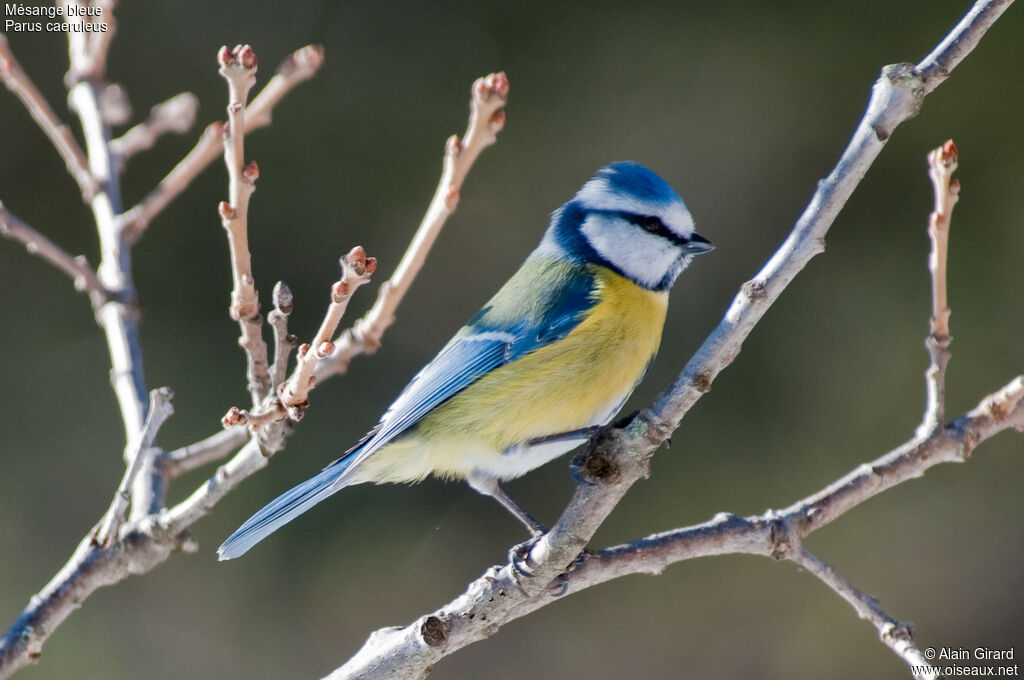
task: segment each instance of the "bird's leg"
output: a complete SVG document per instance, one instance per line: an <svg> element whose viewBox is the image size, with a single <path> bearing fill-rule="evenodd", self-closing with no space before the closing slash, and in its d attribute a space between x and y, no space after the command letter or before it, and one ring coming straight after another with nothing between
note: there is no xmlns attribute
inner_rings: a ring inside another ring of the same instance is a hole
<svg viewBox="0 0 1024 680"><path fill-rule="evenodd" d="M492 497L517 519L525 525L533 538L537 538L546 533L546 528L514 501L499 487L497 479L489 476L479 475L470 475L467 480L471 488L484 495Z"/></svg>

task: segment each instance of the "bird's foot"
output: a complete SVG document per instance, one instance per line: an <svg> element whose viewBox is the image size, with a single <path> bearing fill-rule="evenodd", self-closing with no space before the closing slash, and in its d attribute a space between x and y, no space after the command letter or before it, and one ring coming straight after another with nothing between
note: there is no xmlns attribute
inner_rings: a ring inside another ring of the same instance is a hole
<svg viewBox="0 0 1024 680"><path fill-rule="evenodd" d="M536 569L539 565L531 559L531 554L532 550L543 537L543 533L534 533L531 538L523 542L513 546L508 553L509 562L512 567L514 574L529 578L534 575Z"/></svg>

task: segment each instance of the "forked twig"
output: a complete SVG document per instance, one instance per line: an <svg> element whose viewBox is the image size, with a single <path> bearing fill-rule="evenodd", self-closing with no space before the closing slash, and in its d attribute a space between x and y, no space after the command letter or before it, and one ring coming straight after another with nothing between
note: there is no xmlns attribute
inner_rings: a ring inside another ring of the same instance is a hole
<svg viewBox="0 0 1024 680"><path fill-rule="evenodd" d="M337 373L344 373L354 356L376 351L385 330L393 323L395 311L408 290L447 219L455 210L465 178L481 151L495 142L497 134L504 125L509 83L503 71L476 79L471 88L470 117L464 140L453 134L447 141L441 178L431 202L417 231L390 279L381 286L375 303L365 316L336 339L333 353L319 362L315 375L318 381Z"/></svg>

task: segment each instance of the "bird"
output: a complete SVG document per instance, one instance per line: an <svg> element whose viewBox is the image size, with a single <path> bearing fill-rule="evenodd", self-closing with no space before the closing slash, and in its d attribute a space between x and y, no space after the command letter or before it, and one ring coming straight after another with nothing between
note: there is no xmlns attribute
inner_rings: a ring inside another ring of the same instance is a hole
<svg viewBox="0 0 1024 680"><path fill-rule="evenodd" d="M593 432L611 421L642 378L658 350L667 311L669 289L695 255L709 252L714 246L696 232L691 214L678 194L657 173L632 161L619 161L600 169L570 200L554 212L543 238L519 269L412 380L364 438L318 474L281 495L242 524L217 550L221 561L239 557L271 533L344 487L367 482L417 482L432 474L445 479L465 479L473 489L498 501L536 537L545 529L505 494L498 483L519 477L586 442Z"/></svg>

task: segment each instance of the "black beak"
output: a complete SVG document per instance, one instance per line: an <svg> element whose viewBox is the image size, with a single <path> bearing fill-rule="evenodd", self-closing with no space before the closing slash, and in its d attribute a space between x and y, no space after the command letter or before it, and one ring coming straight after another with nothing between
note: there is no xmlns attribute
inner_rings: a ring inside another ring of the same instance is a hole
<svg viewBox="0 0 1024 680"><path fill-rule="evenodd" d="M714 250L715 246L709 241L698 234L694 233L691 236L684 247L687 253L691 255L697 255L707 253Z"/></svg>

